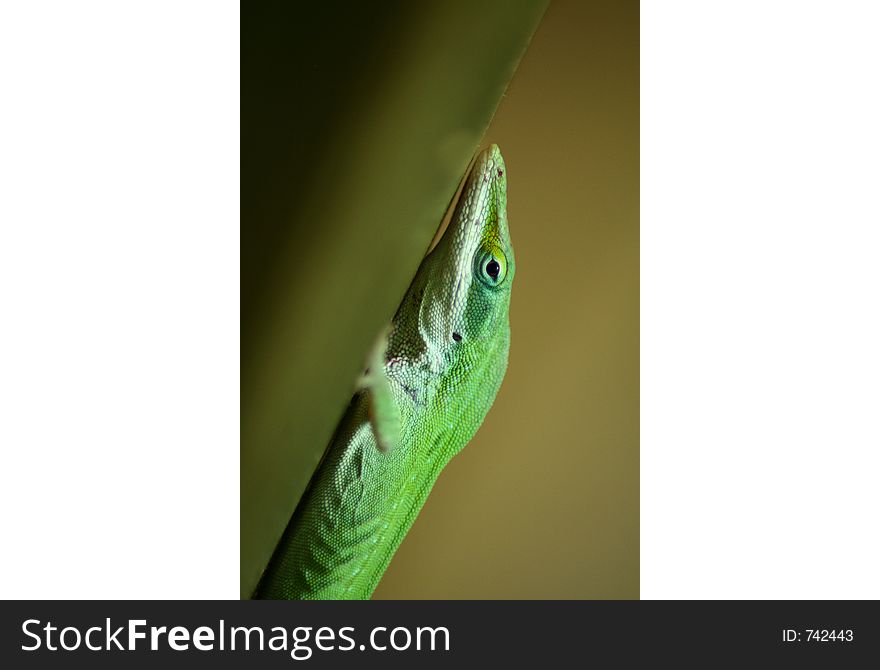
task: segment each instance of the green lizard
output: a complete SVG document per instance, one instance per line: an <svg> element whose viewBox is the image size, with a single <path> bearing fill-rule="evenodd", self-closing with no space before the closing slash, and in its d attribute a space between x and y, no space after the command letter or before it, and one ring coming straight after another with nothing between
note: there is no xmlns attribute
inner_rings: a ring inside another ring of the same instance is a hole
<svg viewBox="0 0 880 670"><path fill-rule="evenodd" d="M420 510L443 467L475 434L492 404L505 374L509 344L509 302L515 264L507 226L505 165L497 145L493 145L477 156L445 233L422 262L390 326L377 343L355 395L293 515L253 596L266 599L369 599Z"/></svg>

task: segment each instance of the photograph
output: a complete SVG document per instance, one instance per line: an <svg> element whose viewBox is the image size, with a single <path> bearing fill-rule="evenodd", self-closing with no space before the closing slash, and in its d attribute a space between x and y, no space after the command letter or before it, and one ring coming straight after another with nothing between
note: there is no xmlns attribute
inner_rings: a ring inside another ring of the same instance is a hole
<svg viewBox="0 0 880 670"><path fill-rule="evenodd" d="M873 668L880 650L879 356L880 142L880 4L868 2L557 0L256 0L161 0L150 2L0 2L0 667L163 665L359 667L642 667L646 654L685 667Z"/></svg>
<svg viewBox="0 0 880 670"><path fill-rule="evenodd" d="M637 2L446 3L364 6L341 24L333 2L307 9L253 4L243 12L241 598L279 599L637 599L639 590L639 15Z"/></svg>

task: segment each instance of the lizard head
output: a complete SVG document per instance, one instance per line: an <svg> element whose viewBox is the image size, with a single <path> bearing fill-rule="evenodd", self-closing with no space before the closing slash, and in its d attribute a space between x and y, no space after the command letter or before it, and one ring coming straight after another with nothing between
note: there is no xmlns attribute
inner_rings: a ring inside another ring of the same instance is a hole
<svg viewBox="0 0 880 670"><path fill-rule="evenodd" d="M475 158L448 226L440 239L423 261L395 320L396 332L407 341L392 336L392 349L398 354L416 354L432 373L444 372L464 351L476 355L481 352L506 359L509 336L508 308L515 264L507 223L507 177L505 164L498 146L493 144Z"/></svg>
<svg viewBox="0 0 880 670"><path fill-rule="evenodd" d="M492 145L478 155L466 181L449 226L431 256L436 255L435 274L439 281L430 282L431 301L422 308L427 310L421 324L432 338L449 340L455 344L476 340L494 339L499 328L507 328L507 310L515 267L514 257L507 224L506 200L507 173L498 145Z"/></svg>

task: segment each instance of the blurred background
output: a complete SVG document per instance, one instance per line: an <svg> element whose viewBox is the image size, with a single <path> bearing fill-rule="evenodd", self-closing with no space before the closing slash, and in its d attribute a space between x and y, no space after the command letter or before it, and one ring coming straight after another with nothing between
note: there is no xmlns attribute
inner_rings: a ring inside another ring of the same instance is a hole
<svg viewBox="0 0 880 670"><path fill-rule="evenodd" d="M508 373L494 406L476 437L446 468L375 593L376 598L638 598L639 587L639 6L635 1L469 2L450 1L356 7L329 2L304 11L281 3L242 8L242 297L241 595L249 596L349 399L352 386L370 342L395 311L476 148L494 142L501 147L508 169L508 215L518 265L511 306L511 353Z"/></svg>

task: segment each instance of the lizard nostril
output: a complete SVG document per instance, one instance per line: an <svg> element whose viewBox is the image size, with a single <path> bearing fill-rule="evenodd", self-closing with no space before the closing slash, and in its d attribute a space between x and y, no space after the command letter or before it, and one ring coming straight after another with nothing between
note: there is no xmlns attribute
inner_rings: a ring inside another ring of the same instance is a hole
<svg viewBox="0 0 880 670"><path fill-rule="evenodd" d="M453 339L457 342L459 342L462 340L462 336L458 333L454 332L452 334Z"/></svg>

